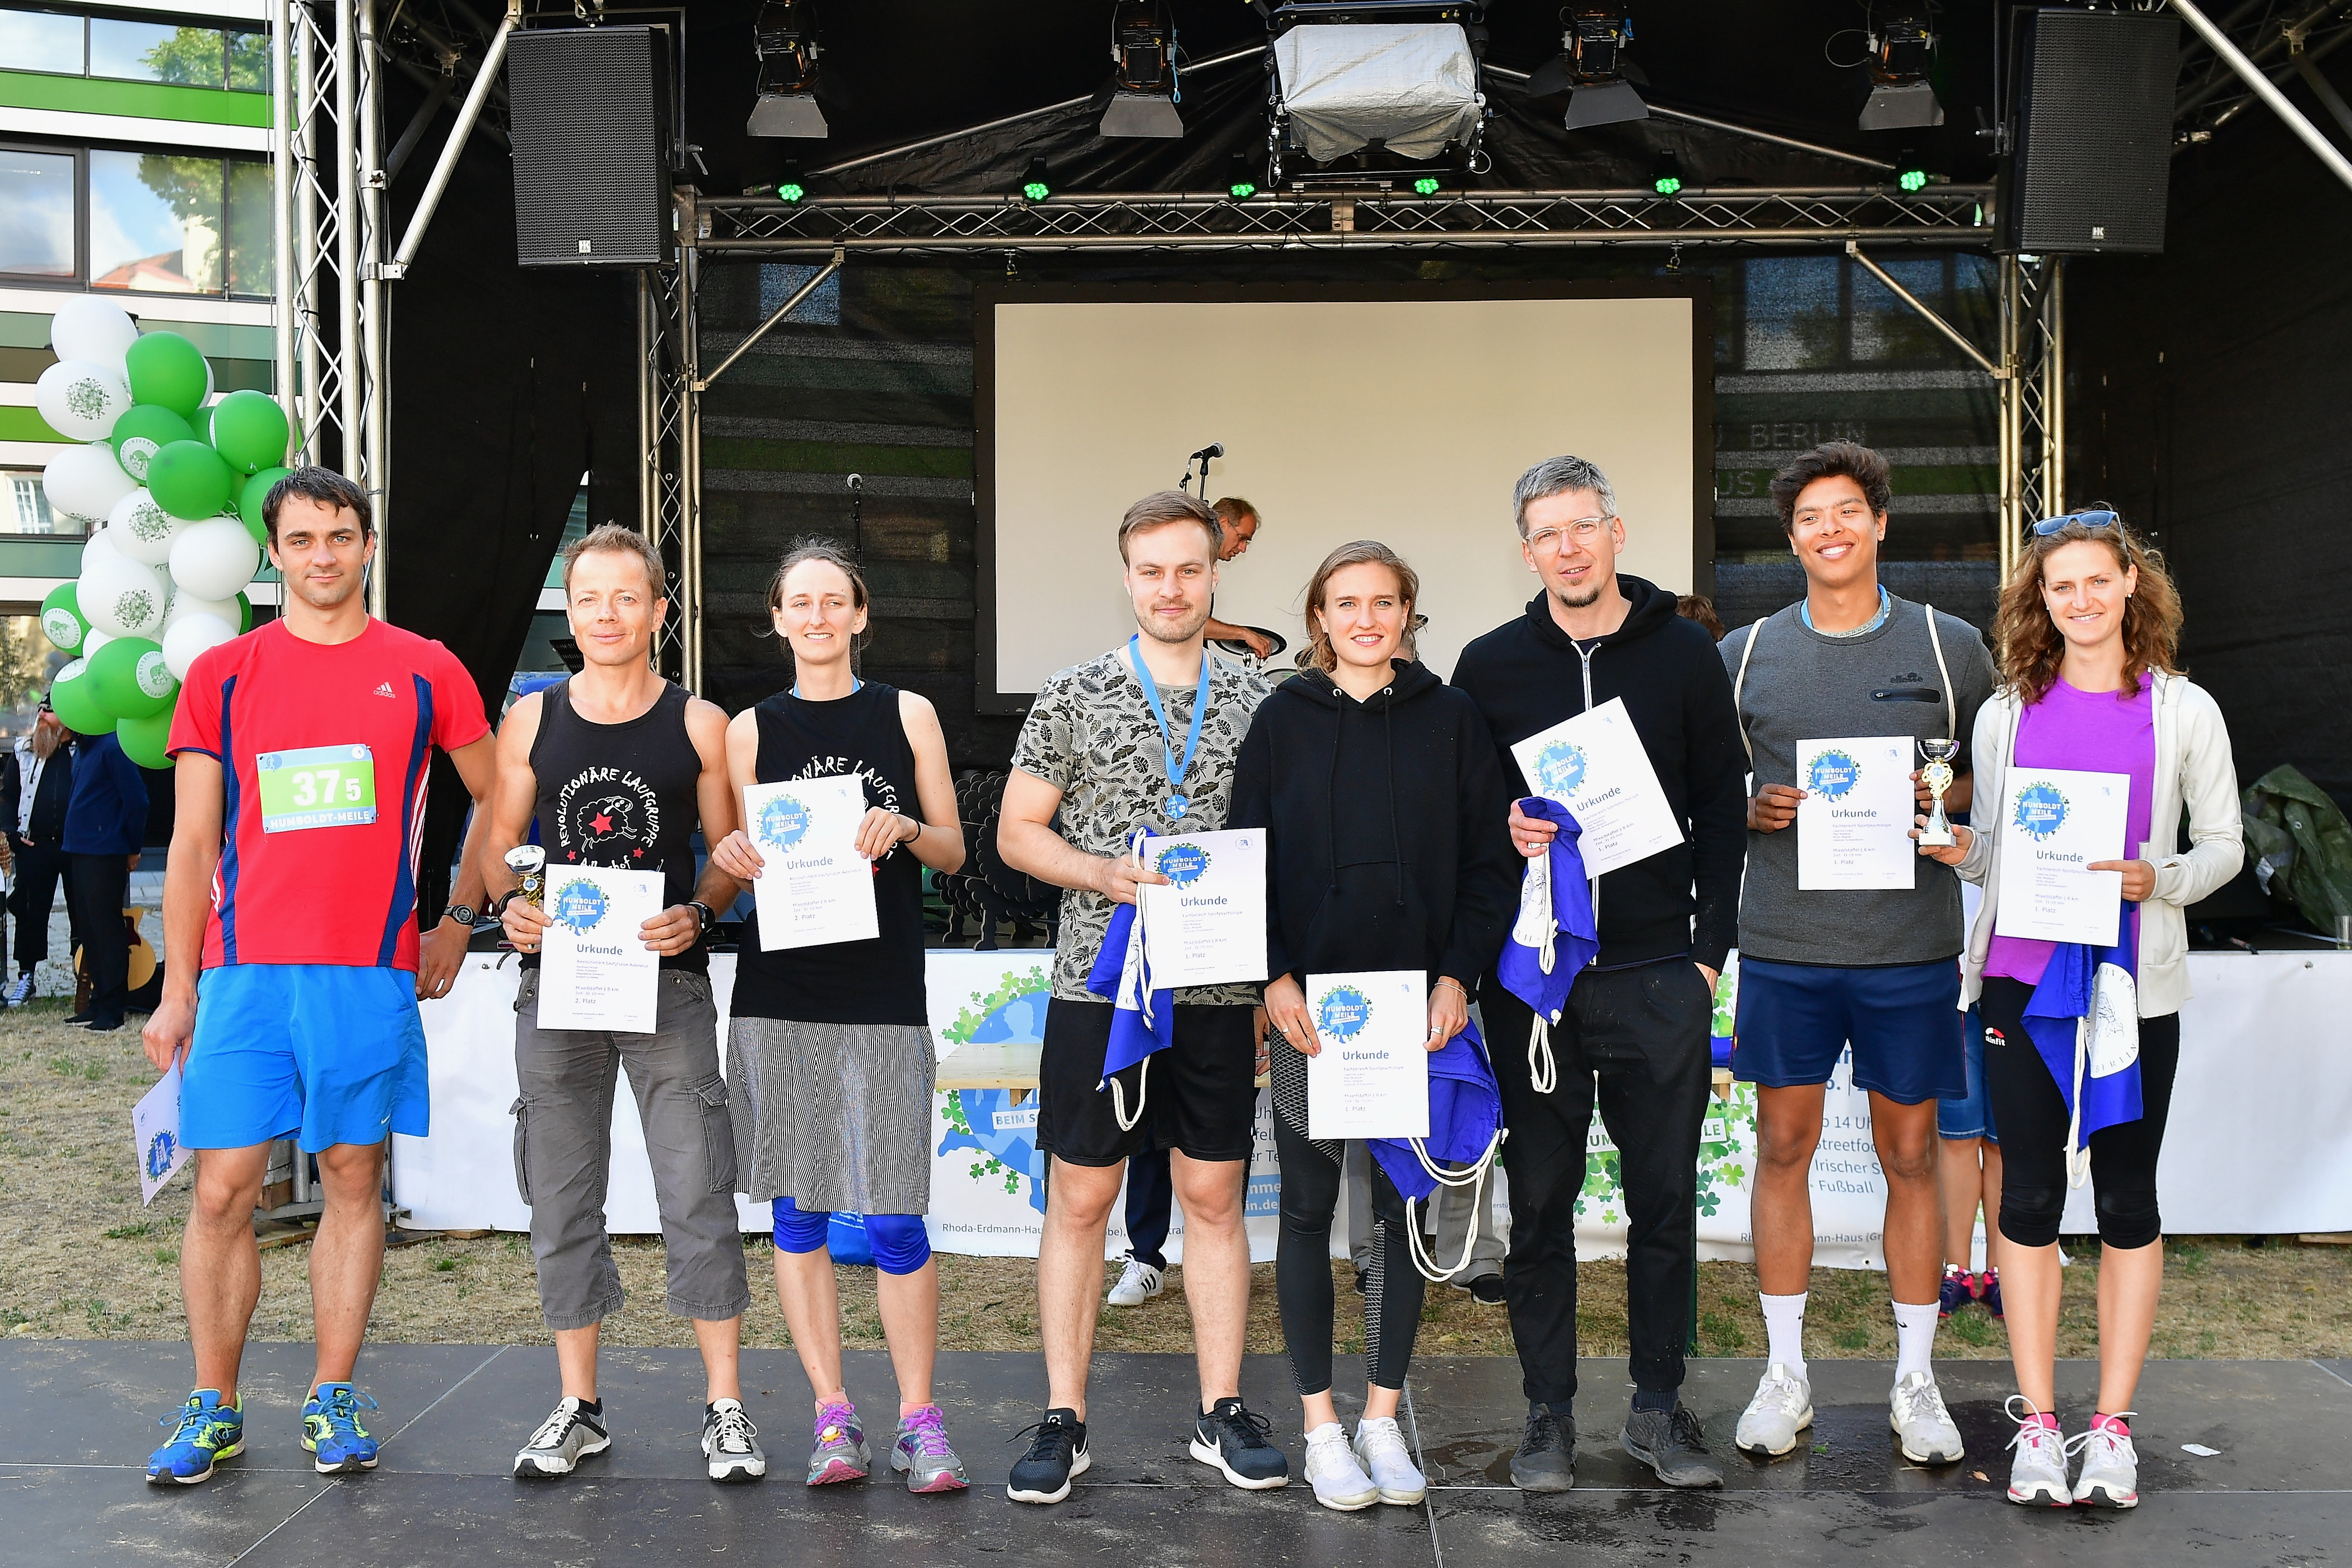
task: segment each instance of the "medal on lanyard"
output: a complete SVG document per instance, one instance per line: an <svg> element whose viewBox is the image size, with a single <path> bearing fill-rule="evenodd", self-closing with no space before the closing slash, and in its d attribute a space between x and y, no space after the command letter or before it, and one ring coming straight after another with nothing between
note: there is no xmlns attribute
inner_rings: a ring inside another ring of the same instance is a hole
<svg viewBox="0 0 2352 1568"><path fill-rule="evenodd" d="M1212 668L1209 654L1204 647L1201 677L1187 739L1181 758L1175 749L1172 735L1153 679L1139 658L1139 634L1131 637L1127 652L1162 737L1165 763L1171 792L1166 798L1167 814L1171 820L1181 820L1191 805L1181 791L1185 774L1197 750L1209 701Z"/></svg>

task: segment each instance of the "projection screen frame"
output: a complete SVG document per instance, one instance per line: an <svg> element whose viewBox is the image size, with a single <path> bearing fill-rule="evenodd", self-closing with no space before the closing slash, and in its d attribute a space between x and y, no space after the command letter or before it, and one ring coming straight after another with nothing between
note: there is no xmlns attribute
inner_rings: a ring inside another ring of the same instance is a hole
<svg viewBox="0 0 2352 1568"><path fill-rule="evenodd" d="M1081 303L1415 302L1457 300L1683 299L1691 302L1692 470L1691 486L1692 593L1712 596L1714 585L1714 315L1712 283L1704 276L1525 283L1404 280L1370 283L1036 284L987 279L974 288L974 465L977 521L974 695L979 715L1025 717L1035 693L998 690L996 311L999 305Z"/></svg>

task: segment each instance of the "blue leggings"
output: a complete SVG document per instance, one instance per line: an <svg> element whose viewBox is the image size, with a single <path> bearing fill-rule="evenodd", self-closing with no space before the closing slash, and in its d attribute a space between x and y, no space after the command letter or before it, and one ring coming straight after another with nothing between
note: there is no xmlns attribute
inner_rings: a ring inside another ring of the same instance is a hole
<svg viewBox="0 0 2352 1568"><path fill-rule="evenodd" d="M865 1216L865 1224L877 1266L882 1273L901 1277L917 1271L930 1260L932 1254L924 1220L920 1215L877 1215ZM772 1199L774 1246L780 1250L801 1256L825 1248L831 1213L801 1211L790 1195Z"/></svg>

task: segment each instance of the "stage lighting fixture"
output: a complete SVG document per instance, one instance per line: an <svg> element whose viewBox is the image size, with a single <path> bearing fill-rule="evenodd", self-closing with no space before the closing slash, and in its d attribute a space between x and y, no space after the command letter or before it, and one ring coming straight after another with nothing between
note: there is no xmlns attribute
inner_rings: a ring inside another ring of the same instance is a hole
<svg viewBox="0 0 2352 1568"><path fill-rule="evenodd" d="M1441 182L1435 175L1423 174L1415 178L1412 184L1412 188L1415 195L1424 197L1434 196L1441 189Z"/></svg>
<svg viewBox="0 0 2352 1568"><path fill-rule="evenodd" d="M764 0L755 23L754 38L759 62L758 96L746 129L752 137L827 138L830 130L815 98L821 48L814 0Z"/></svg>
<svg viewBox="0 0 2352 1568"><path fill-rule="evenodd" d="M1228 189L1231 198L1236 201L1245 200L1256 195L1259 189L1259 167L1249 153L1235 153L1231 161Z"/></svg>
<svg viewBox="0 0 2352 1568"><path fill-rule="evenodd" d="M1021 193L1025 201L1036 203L1047 200L1053 192L1047 161L1041 156L1031 160L1024 173Z"/></svg>
<svg viewBox="0 0 2352 1568"><path fill-rule="evenodd" d="M1869 37L1867 67L1873 89L1859 118L1859 129L1869 131L1938 126L1944 122L1944 110L1927 79L1937 40L1922 9L1894 9Z"/></svg>
<svg viewBox="0 0 2352 1568"><path fill-rule="evenodd" d="M1660 155L1655 165L1653 183L1654 191L1660 196L1671 197L1679 195L1684 187L1684 180L1678 159L1675 154L1667 153Z"/></svg>
<svg viewBox="0 0 2352 1568"><path fill-rule="evenodd" d="M1929 174L1912 149L1905 149L1897 161L1897 185L1905 193L1916 193L1925 188L1929 182Z"/></svg>
<svg viewBox="0 0 2352 1568"><path fill-rule="evenodd" d="M1563 123L1570 129L1646 119L1649 111L1632 82L1645 80L1632 61L1622 57L1633 37L1632 19L1622 7L1583 5L1563 12L1562 51L1531 74L1527 87L1531 95L1541 97L1566 91L1570 95Z"/></svg>
<svg viewBox="0 0 2352 1568"><path fill-rule="evenodd" d="M1114 12L1110 55L1114 62L1113 96L1099 122L1098 132L1105 137L1140 138L1181 138L1184 127L1174 105L1178 87L1173 60L1176 46L1175 30L1161 0L1118 0Z"/></svg>
<svg viewBox="0 0 2352 1568"><path fill-rule="evenodd" d="M796 178L788 178L776 185L774 193L779 200L788 205L798 205L806 195L805 186Z"/></svg>

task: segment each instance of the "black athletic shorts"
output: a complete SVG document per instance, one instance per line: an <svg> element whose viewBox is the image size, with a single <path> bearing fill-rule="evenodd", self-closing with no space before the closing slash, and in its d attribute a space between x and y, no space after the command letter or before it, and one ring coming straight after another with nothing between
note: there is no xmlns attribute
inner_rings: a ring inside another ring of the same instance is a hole
<svg viewBox="0 0 2352 1568"><path fill-rule="evenodd" d="M1052 998L1043 1036L1037 1148L1075 1165L1108 1167L1148 1149L1176 1150L1200 1161L1247 1161L1252 1154L1257 1099L1252 1006L1179 1005L1175 1009L1175 1044L1118 1075L1128 1115L1134 1116L1139 1079L1144 1113L1130 1131L1120 1129L1110 1089L1099 1087L1114 1009L1108 1003L1076 1002Z"/></svg>

